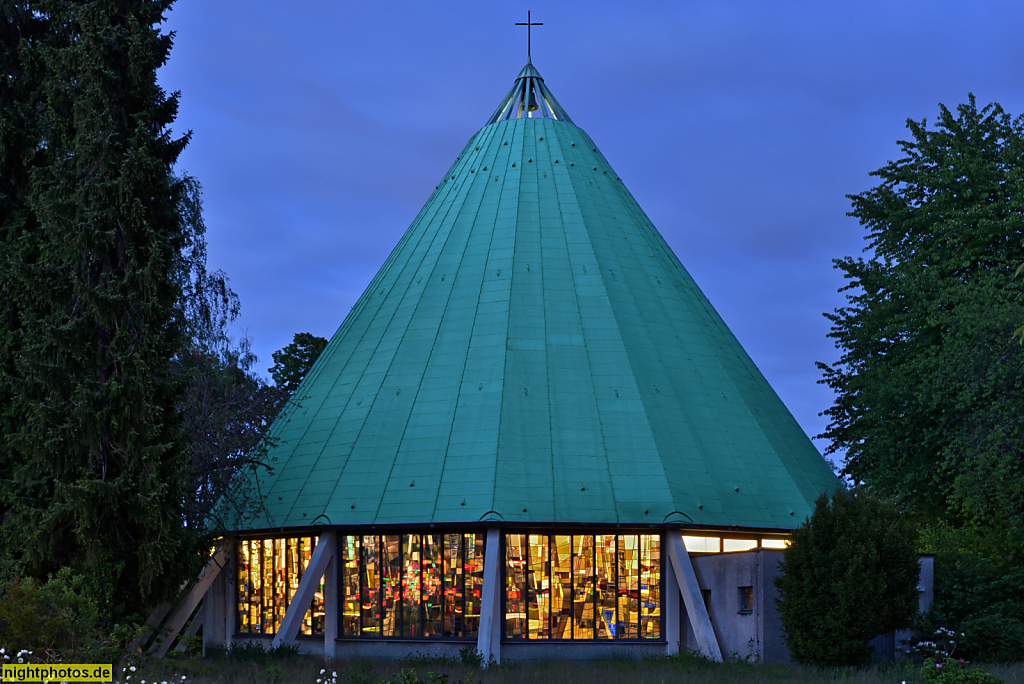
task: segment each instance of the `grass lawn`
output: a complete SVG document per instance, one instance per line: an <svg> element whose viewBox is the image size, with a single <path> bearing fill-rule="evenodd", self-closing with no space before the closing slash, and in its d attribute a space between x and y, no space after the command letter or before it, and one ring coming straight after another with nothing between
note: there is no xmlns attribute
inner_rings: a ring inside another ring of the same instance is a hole
<svg viewBox="0 0 1024 684"><path fill-rule="evenodd" d="M135 672L122 672L120 681L126 684L196 684L230 684L283 682L307 684L378 684L385 681L394 684L657 684L673 682L704 684L791 682L833 682L918 684L923 681L921 666L903 663L874 666L866 670L846 669L821 670L809 667L747 663L711 664L688 656L670 659L592 661L549 661L506 663L485 670L451 661L427 658L398 661L338 660L327 663L320 657L297 656L292 658L260 661L256 660L201 659L152 661L139 663ZM1024 663L1005 665L989 665L984 668L1008 682L1024 682Z"/></svg>

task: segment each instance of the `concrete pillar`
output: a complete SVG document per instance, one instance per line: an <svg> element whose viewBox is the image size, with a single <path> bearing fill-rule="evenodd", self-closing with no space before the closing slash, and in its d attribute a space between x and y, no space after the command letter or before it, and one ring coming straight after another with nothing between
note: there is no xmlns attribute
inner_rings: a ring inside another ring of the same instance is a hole
<svg viewBox="0 0 1024 684"><path fill-rule="evenodd" d="M223 650L227 648L226 640L229 633L227 608L231 605L229 589L229 578L235 574L233 557L234 553L234 545L233 540L225 540L225 566L212 583L203 599L202 609L203 651L204 658L209 650Z"/></svg>
<svg viewBox="0 0 1024 684"><path fill-rule="evenodd" d="M665 636L667 642L666 655L674 655L679 652L680 644L680 603L681 597L679 585L671 566L671 561L664 564L665 572L665 590L662 600L663 604L662 611Z"/></svg>
<svg viewBox="0 0 1024 684"><path fill-rule="evenodd" d="M720 647L712 626L690 558L683 542L681 531L675 530L666 533L669 540L668 551L671 567L677 581L689 621L701 653L710 659L720 663L723 659Z"/></svg>
<svg viewBox="0 0 1024 684"><path fill-rule="evenodd" d="M323 577L324 583L324 608L325 612L324 629L324 652L325 658L334 658L336 654L339 620L339 603L338 598L337 571L339 563L336 553L328 563Z"/></svg>
<svg viewBox="0 0 1024 684"><path fill-rule="evenodd" d="M272 647L276 648L282 644L291 645L298 633L301 623L318 587L336 553L337 545L337 532L324 532L319 535L318 543L300 580L299 585L290 602L280 626L272 641ZM325 617L333 612L335 635L337 627L337 601L330 605L325 599Z"/></svg>
<svg viewBox="0 0 1024 684"><path fill-rule="evenodd" d="M228 562L223 572L224 586L223 607L224 613L224 623L223 646L225 650L230 649L235 631L236 631L238 604L238 545L236 539L227 539Z"/></svg>
<svg viewBox="0 0 1024 684"><path fill-rule="evenodd" d="M218 548L197 579L186 592L161 629L159 637L149 648L149 652L153 657L158 659L165 656L171 645L205 596L212 585L222 572L230 543L224 540Z"/></svg>
<svg viewBox="0 0 1024 684"><path fill-rule="evenodd" d="M500 649L502 629L500 574L500 530L496 528L488 528L485 546L484 576L477 650L481 655L485 668L493 656L495 663L500 663Z"/></svg>

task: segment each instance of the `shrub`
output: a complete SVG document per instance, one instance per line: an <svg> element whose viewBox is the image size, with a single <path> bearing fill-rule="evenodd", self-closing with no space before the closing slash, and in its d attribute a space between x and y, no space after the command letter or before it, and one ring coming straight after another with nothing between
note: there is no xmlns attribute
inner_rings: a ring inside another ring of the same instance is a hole
<svg viewBox="0 0 1024 684"><path fill-rule="evenodd" d="M909 626L918 610L918 591L919 566L914 544L914 528L891 504L863 493L839 490L831 497L824 493L816 500L814 513L791 535L791 544L784 553L780 574L775 581L779 594L777 602L787 645L794 659L802 663L824 666L862 666L870 661L871 651L868 642L876 636Z"/></svg>
<svg viewBox="0 0 1024 684"><path fill-rule="evenodd" d="M942 659L927 659L923 666L923 679L930 684L999 684L1003 681L998 677L986 671L978 669L968 669L968 663L962 659L955 659L947 657Z"/></svg>
<svg viewBox="0 0 1024 684"><path fill-rule="evenodd" d="M924 542L927 549L935 552L935 597L927 618L927 626L944 625L965 636L958 643L957 655L977 661L996 662L1017 661L1024 650L1024 541L1020 531L1011 527L1002 529L930 529L925 531Z"/></svg>
<svg viewBox="0 0 1024 684"><path fill-rule="evenodd" d="M68 568L64 568L45 583L29 578L10 578L0 581L0 645L33 651L35 661L74 662L110 662L116 658L132 635L132 630L116 624L110 631L104 624L101 611L93 594L95 588L88 578L74 573Z"/></svg>

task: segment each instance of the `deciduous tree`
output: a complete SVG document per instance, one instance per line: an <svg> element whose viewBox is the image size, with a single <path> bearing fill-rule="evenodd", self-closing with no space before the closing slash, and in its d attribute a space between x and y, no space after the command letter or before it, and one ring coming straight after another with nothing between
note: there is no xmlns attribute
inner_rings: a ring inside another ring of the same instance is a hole
<svg viewBox="0 0 1024 684"><path fill-rule="evenodd" d="M821 364L825 381L836 393L836 401L825 413L831 422L822 436L831 440L830 452L845 454L844 474L898 500L925 522L994 524L1021 523L1024 508L1024 359L1009 336L1021 318L1021 292L1011 275L1024 256L1024 119L1012 119L997 103L978 108L973 96L953 112L942 106L935 125L909 120L910 140L899 142L904 157L872 173L881 184L851 197L852 213L868 230L867 258L846 257L835 262L847 280L847 305L828 315L841 359L830 367Z"/></svg>
<svg viewBox="0 0 1024 684"><path fill-rule="evenodd" d="M272 357L275 363L270 372L277 386L290 393L294 392L313 365L328 343L327 339L313 335L309 333L303 332L294 334L293 342L280 350L273 352Z"/></svg>

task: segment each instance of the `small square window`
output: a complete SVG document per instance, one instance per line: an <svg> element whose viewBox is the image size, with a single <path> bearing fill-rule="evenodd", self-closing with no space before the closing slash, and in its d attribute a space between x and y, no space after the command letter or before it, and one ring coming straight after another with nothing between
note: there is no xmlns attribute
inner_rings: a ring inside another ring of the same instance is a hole
<svg viewBox="0 0 1024 684"><path fill-rule="evenodd" d="M738 600L739 608L738 613L743 614L751 614L753 611L753 590L752 586L740 586L738 589Z"/></svg>

